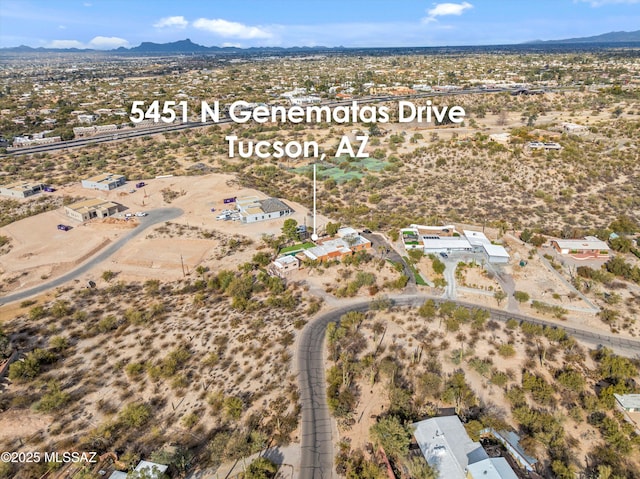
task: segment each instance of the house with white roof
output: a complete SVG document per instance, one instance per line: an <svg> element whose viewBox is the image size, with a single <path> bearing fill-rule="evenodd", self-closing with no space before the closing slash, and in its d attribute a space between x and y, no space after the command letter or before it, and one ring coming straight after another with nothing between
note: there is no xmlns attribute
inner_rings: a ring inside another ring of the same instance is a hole
<svg viewBox="0 0 640 479"><path fill-rule="evenodd" d="M425 460L438 471L438 478L443 479L518 479L518 477L503 457L490 458L480 443L471 440L458 416L446 416L427 419L413 424L414 429L414 436Z"/></svg>

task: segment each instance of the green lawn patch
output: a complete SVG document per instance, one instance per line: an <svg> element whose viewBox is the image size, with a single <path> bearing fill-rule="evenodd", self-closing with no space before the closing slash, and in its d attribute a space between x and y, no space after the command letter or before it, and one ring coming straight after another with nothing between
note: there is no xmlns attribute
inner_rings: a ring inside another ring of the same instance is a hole
<svg viewBox="0 0 640 479"><path fill-rule="evenodd" d="M411 263L408 257L402 257L409 266L412 271L417 285L425 286L429 286L428 285L414 264Z"/></svg>
<svg viewBox="0 0 640 479"><path fill-rule="evenodd" d="M285 254L299 251L311 248L315 246L315 244L311 242L306 242L304 243L297 244L290 246L286 247L281 250L280 249L280 254Z"/></svg>

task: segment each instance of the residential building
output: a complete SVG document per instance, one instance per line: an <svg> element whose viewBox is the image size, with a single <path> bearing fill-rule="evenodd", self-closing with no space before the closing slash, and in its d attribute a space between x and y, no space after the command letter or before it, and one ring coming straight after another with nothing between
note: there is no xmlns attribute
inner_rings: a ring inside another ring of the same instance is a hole
<svg viewBox="0 0 640 479"><path fill-rule="evenodd" d="M497 431L491 428L487 428L480 431L481 436L489 435L499 441L505 448L516 462L523 468L528 471L534 471L534 466L538 461L534 458L528 455L520 445L520 437L514 432L505 430Z"/></svg>
<svg viewBox="0 0 640 479"><path fill-rule="evenodd" d="M144 461L140 461L134 470L134 472L139 473L141 477L152 479L157 479L163 477L169 466L142 460ZM129 475L125 472L119 471L114 471L109 477L109 479L126 479Z"/></svg>
<svg viewBox="0 0 640 479"><path fill-rule="evenodd" d="M530 150L535 150L544 149L545 151L556 150L561 150L562 146L558 143L554 142L549 142L533 141L529 142L525 145L525 149Z"/></svg>
<svg viewBox="0 0 640 479"><path fill-rule="evenodd" d="M422 249L425 255L444 253L448 254L468 252L483 253L488 262L498 264L508 263L510 257L504 247L492 244L484 234L480 232L464 230L462 235L458 233L453 225L439 226L428 226L411 224L409 228L401 229L402 239L406 250L417 249Z"/></svg>
<svg viewBox="0 0 640 479"><path fill-rule="evenodd" d="M81 222L96 218L105 218L113 215L120 211L120 205L116 203L101 199L95 198L81 201L65 206L65 213L71 218Z"/></svg>
<svg viewBox="0 0 640 479"><path fill-rule="evenodd" d="M490 458L480 443L472 440L468 435L460 419L456 416L444 416L431 418L414 424L414 436L425 460L438 471L438 478L443 479L517 479L518 477L504 457Z"/></svg>
<svg viewBox="0 0 640 479"><path fill-rule="evenodd" d="M92 123L97 120L97 115L89 114L79 114L77 117L78 122L83 123Z"/></svg>
<svg viewBox="0 0 640 479"><path fill-rule="evenodd" d="M43 145L56 143L62 141L60 136L51 137L31 138L27 136L22 137L18 136L13 139L12 146L16 148Z"/></svg>
<svg viewBox="0 0 640 479"><path fill-rule="evenodd" d="M256 197L245 197L236 199L236 207L239 212L240 219L242 223L252 223L260 221L278 218L292 214L294 210L284 202L276 198L260 199Z"/></svg>
<svg viewBox="0 0 640 479"><path fill-rule="evenodd" d="M351 251L356 252L364 250L371 248L371 242L367 239L360 235L354 228L348 227L342 227L337 232L337 237L343 240L347 245Z"/></svg>
<svg viewBox="0 0 640 479"><path fill-rule="evenodd" d="M575 123L567 122L563 122L562 125L563 132L570 134L579 135L589 134L589 129L587 126L581 125Z"/></svg>
<svg viewBox="0 0 640 479"><path fill-rule="evenodd" d="M290 255L286 255L278 258L271 263L268 268L268 272L273 276L277 276L284 279L292 274L293 272L298 270L300 266L300 260L296 256Z"/></svg>
<svg viewBox="0 0 640 479"><path fill-rule="evenodd" d="M87 179L82 180L81 184L84 188L104 191L108 191L122 186L126 183L126 179L123 175L108 173L104 173Z"/></svg>
<svg viewBox="0 0 640 479"><path fill-rule="evenodd" d="M624 394L622 395L614 393L614 399L615 397L617 407L623 411L630 412L640 412L640 394Z"/></svg>
<svg viewBox="0 0 640 479"><path fill-rule="evenodd" d="M503 264L508 263L510 257L506 250L503 246L492 244L490 240L481 232L466 230L463 231L465 237L473 247L474 252L482 252L489 263L498 264Z"/></svg>
<svg viewBox="0 0 640 479"><path fill-rule="evenodd" d="M0 195L16 198L25 198L33 195L43 191L46 185L41 183L15 182L7 185L0 186Z"/></svg>
<svg viewBox="0 0 640 479"><path fill-rule="evenodd" d="M319 261L321 262L333 260L340 260L346 256L350 256L359 251L365 251L371 248L371 242L357 233L355 229L348 227L338 229L336 237L330 237L321 239L316 242L317 246L302 251L296 255L302 261L306 260Z"/></svg>
<svg viewBox="0 0 640 479"><path fill-rule="evenodd" d="M593 236L588 236L583 239L569 239L563 240L559 239L551 240L551 245L561 254L570 255L578 259L608 257L609 255L610 249L607 243Z"/></svg>

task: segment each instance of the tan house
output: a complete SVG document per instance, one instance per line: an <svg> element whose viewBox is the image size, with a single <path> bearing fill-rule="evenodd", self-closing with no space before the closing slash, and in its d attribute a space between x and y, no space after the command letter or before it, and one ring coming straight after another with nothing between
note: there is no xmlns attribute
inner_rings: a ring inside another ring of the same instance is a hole
<svg viewBox="0 0 640 479"><path fill-rule="evenodd" d="M103 218L112 216L120 211L121 205L113 202L96 198L81 201L65 206L65 213L71 218L81 222L96 218Z"/></svg>

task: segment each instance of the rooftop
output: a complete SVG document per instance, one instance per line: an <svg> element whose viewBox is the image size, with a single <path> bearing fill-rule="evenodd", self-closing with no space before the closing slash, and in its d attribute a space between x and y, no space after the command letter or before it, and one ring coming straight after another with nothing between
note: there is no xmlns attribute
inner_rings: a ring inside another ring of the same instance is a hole
<svg viewBox="0 0 640 479"><path fill-rule="evenodd" d="M96 183L107 182L116 181L124 178L124 175L115 174L111 173L104 173L85 179L85 181L98 182Z"/></svg>
<svg viewBox="0 0 640 479"><path fill-rule="evenodd" d="M614 397L621 406L626 409L631 409L640 410L640 394L626 394L622 395L614 393Z"/></svg>
<svg viewBox="0 0 640 479"><path fill-rule="evenodd" d="M588 236L583 239L578 239L554 240L558 245L562 249L588 249L609 250L609 246L604 242L593 236Z"/></svg>
<svg viewBox="0 0 640 479"><path fill-rule="evenodd" d="M464 235L471 245L476 246L480 246L485 244L489 244L491 243L487 237L482 232L466 230L463 230Z"/></svg>
<svg viewBox="0 0 640 479"><path fill-rule="evenodd" d="M514 472L504 457L498 457L485 459L467 466L468 473L472 479L518 479L518 476Z"/></svg>
<svg viewBox="0 0 640 479"><path fill-rule="evenodd" d="M86 212L98 209L115 207L119 206L118 204L110 201L96 198L80 201L66 206L76 212Z"/></svg>
<svg viewBox="0 0 640 479"><path fill-rule="evenodd" d="M292 210L287 204L280 200L276 198L270 198L259 201L261 207L264 213L272 213L281 211Z"/></svg>
<svg viewBox="0 0 640 479"><path fill-rule="evenodd" d="M489 458L480 444L470 439L460 419L456 416L445 416L432 418L412 424L415 428L414 435L423 455L429 464L437 467L440 479L464 479L466 466Z"/></svg>
<svg viewBox="0 0 640 479"><path fill-rule="evenodd" d="M4 185L0 185L0 188L17 191L31 190L35 187L42 187L45 185L41 183L32 183L21 181L16 182Z"/></svg>

